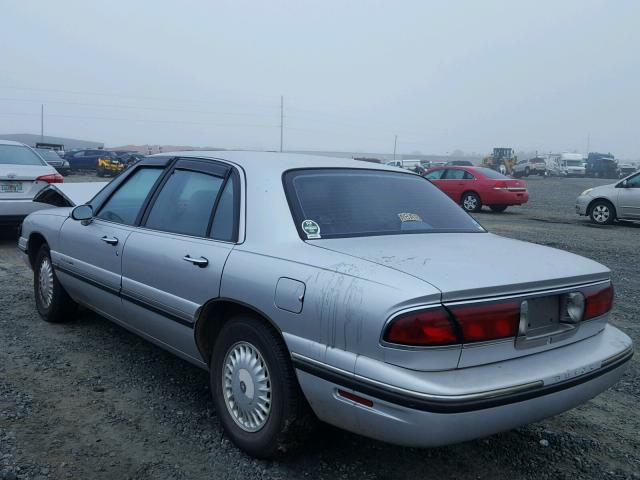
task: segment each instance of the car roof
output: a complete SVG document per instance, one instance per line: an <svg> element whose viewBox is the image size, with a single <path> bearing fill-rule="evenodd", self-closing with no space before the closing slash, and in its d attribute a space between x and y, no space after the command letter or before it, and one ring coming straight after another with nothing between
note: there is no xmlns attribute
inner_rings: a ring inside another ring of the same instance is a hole
<svg viewBox="0 0 640 480"><path fill-rule="evenodd" d="M176 157L205 158L223 160L233 163L254 174L262 172L269 173L278 172L278 175L287 170L305 168L352 168L376 170L386 170L396 172L407 172L407 170L390 166L346 158L332 157L294 153L268 152L242 151L180 151L176 152L163 152L146 158L161 157Z"/></svg>
<svg viewBox="0 0 640 480"><path fill-rule="evenodd" d="M5 145L24 146L28 146L24 144L23 143L14 141L6 140L0 140L0 145Z"/></svg>

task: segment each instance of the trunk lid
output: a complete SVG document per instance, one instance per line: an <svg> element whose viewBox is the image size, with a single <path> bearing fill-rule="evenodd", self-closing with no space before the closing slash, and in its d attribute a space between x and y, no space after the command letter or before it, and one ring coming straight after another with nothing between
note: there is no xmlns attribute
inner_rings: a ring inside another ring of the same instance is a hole
<svg viewBox="0 0 640 480"><path fill-rule="evenodd" d="M462 368L502 361L560 347L594 335L605 327L606 317L565 329L565 325L560 323L560 289L609 279L609 270L596 262L561 250L510 239L487 233L451 234L442 233L318 240L310 242L317 246L370 261L405 273L432 285L441 291L442 302L454 309L455 302L470 300L472 304L487 298L526 294L528 299L529 325L524 334L495 341L464 343L457 366ZM543 322L542 335L535 336ZM425 357L425 369L429 368Z"/></svg>
<svg viewBox="0 0 640 480"><path fill-rule="evenodd" d="M609 269L596 262L580 256L552 248L502 237L489 233L438 233L424 234L326 239L307 242L313 245L367 260L402 272L430 283L441 291L443 302L515 294L582 284L609 278Z"/></svg>

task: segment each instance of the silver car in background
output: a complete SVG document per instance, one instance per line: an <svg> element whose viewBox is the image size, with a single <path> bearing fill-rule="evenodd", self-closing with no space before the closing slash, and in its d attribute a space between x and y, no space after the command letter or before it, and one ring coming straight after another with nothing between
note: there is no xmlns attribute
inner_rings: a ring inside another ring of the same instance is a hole
<svg viewBox="0 0 640 480"><path fill-rule="evenodd" d="M70 165L68 161L60 156L57 152L51 149L43 148L35 148L35 150L43 159L48 164L56 169L59 173L63 175L67 175L70 171Z"/></svg>
<svg viewBox="0 0 640 480"><path fill-rule="evenodd" d="M43 188L52 183L61 183L64 179L53 167L49 165L31 148L21 143L17 142L0 140L0 226L17 225L30 213L44 207L32 201L33 197Z"/></svg>
<svg viewBox="0 0 640 480"><path fill-rule="evenodd" d="M539 420L577 406L611 386L622 376L633 353L631 339L607 322L614 298L609 269L593 261L551 248L508 239L489 233L427 179L393 168L350 160L290 154L216 151L163 154L145 158L113 180L86 205L38 211L26 218L18 244L34 273L35 304L44 321L69 321L78 303L210 372L210 389L221 424L235 444L258 458L273 455L297 432L309 407L321 420L362 435L402 445L428 447L469 440ZM506 251L519 257L517 268L503 256Z"/></svg>
<svg viewBox="0 0 640 480"><path fill-rule="evenodd" d="M611 224L617 219L640 220L640 171L615 183L587 189L576 199L576 214L583 216L589 216L593 223L602 225Z"/></svg>

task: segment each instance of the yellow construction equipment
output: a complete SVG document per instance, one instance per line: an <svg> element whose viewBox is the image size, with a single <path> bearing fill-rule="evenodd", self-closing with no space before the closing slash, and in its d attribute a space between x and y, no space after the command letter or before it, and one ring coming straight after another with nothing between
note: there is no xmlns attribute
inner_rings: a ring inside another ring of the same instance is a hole
<svg viewBox="0 0 640 480"><path fill-rule="evenodd" d="M512 148L497 147L493 149L493 153L483 158L482 165L505 174L511 174L513 167L517 161L517 157L514 153Z"/></svg>

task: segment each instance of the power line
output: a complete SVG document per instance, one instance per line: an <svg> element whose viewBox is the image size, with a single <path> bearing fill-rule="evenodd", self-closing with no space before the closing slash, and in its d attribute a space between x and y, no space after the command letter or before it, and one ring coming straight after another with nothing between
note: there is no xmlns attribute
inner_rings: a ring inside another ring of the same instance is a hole
<svg viewBox="0 0 640 480"><path fill-rule="evenodd" d="M79 95L100 96L105 97L124 98L137 99L155 101L166 101L176 103L207 103L211 104L222 103L220 102L215 102L208 99L182 98L161 97L149 96L118 94L102 92L80 91L57 89L50 89L30 87L23 87L7 85L0 85L0 88L18 90L57 93ZM269 103L268 108L277 108L276 105ZM258 96L261 98L273 98L269 96ZM235 102L229 102L232 104L240 104ZM259 97L254 95L254 98Z"/></svg>
<svg viewBox="0 0 640 480"><path fill-rule="evenodd" d="M273 117L273 114L259 113L224 112L184 109L180 109L161 107L155 107L139 106L119 104L93 103L52 100L44 100L47 103L66 105L115 108L135 110L162 111L189 113L207 114L214 115L246 116L267 117ZM0 97L0 101L10 101L36 103L42 103L43 100L17 98Z"/></svg>
<svg viewBox="0 0 640 480"><path fill-rule="evenodd" d="M278 128L280 125L248 124L213 123L209 122L199 122L172 120L154 120L144 119L122 118L95 116L67 115L63 114L47 114L47 117L69 118L78 119L101 120L125 122L155 123L164 124L197 125L228 127L268 128ZM36 116L40 115L33 113L12 112L0 112L0 115Z"/></svg>

